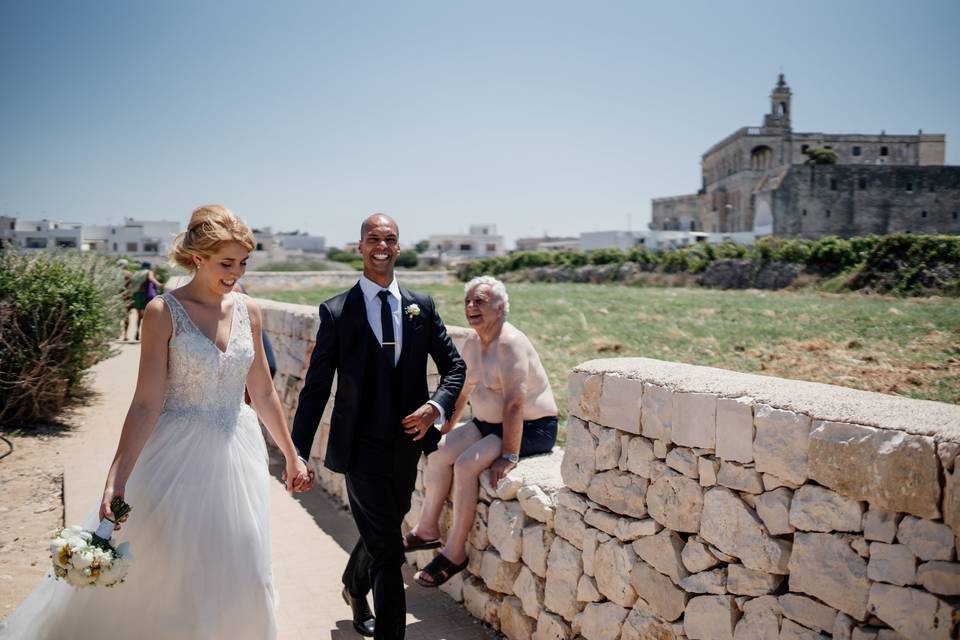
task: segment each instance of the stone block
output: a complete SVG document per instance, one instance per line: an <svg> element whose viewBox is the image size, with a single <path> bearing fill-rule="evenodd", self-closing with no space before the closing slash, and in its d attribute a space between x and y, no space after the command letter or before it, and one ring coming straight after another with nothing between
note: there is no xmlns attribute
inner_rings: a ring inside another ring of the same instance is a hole
<svg viewBox="0 0 960 640"><path fill-rule="evenodd" d="M673 447L673 444L668 441L658 439L653 441L653 450L656 457L661 460L665 460L667 456Z"/></svg>
<svg viewBox="0 0 960 640"><path fill-rule="evenodd" d="M573 635L569 625L559 616L542 610L537 620L537 625L532 640L571 640Z"/></svg>
<svg viewBox="0 0 960 640"><path fill-rule="evenodd" d="M869 612L907 638L921 638L925 640L947 640L952 637L956 628L957 610L944 601L919 589L874 583L869 591Z"/></svg>
<svg viewBox="0 0 960 640"><path fill-rule="evenodd" d="M916 582L932 593L945 596L960 596L960 563L939 561L933 561L921 564L916 573Z"/></svg>
<svg viewBox="0 0 960 640"><path fill-rule="evenodd" d="M809 456L809 476L820 484L830 488L849 498L868 501L873 508L910 513L920 517L935 518L940 516L940 497L939 465L933 438L913 435L904 432L836 422L818 421L811 432Z"/></svg>
<svg viewBox="0 0 960 640"><path fill-rule="evenodd" d="M953 530L955 536L960 540L960 465L955 464L953 471L944 471L943 521Z"/></svg>
<svg viewBox="0 0 960 640"><path fill-rule="evenodd" d="M638 597L642 599L657 616L671 622L683 615L689 595L677 586L666 576L660 573L642 560L637 560L630 572L630 583L633 587Z"/></svg>
<svg viewBox="0 0 960 640"><path fill-rule="evenodd" d="M622 623L628 614L629 610L611 602L593 603L587 605L580 616L580 635L586 640L619 640Z"/></svg>
<svg viewBox="0 0 960 640"><path fill-rule="evenodd" d="M578 583L577 590L577 601L585 603L598 602L604 599L598 590L594 578L588 575L582 575Z"/></svg>
<svg viewBox="0 0 960 640"><path fill-rule="evenodd" d="M522 605L523 611L529 617L535 619L539 616L544 595L544 582L533 573L529 567L524 566L521 569L513 586L513 592L519 599Z"/></svg>
<svg viewBox="0 0 960 640"><path fill-rule="evenodd" d="M799 488L800 484L789 481L769 473L763 473L762 476L765 491L771 491L778 488L783 487L793 490Z"/></svg>
<svg viewBox="0 0 960 640"><path fill-rule="evenodd" d="M464 573L461 572L452 577L438 588L455 601L462 603L463 601L463 595Z"/></svg>
<svg viewBox="0 0 960 640"><path fill-rule="evenodd" d="M499 628L499 617L500 603L499 599L487 590L482 581L474 577L469 577L464 580L463 590L464 606L472 616L490 625L496 629Z"/></svg>
<svg viewBox="0 0 960 640"><path fill-rule="evenodd" d="M954 556L954 537L951 529L942 523L910 516L902 518L898 527L897 536L897 541L908 547L915 556L924 561L937 560L952 560Z"/></svg>
<svg viewBox="0 0 960 640"><path fill-rule="evenodd" d="M740 613L736 606L734 597L729 595L705 595L692 598L687 605L684 615L684 630L689 640L733 640L735 628L740 617Z"/></svg>
<svg viewBox="0 0 960 640"><path fill-rule="evenodd" d="M623 607L631 607L635 603L637 595L630 581L630 571L636 560L636 554L630 545L626 545L616 540L612 539L598 546L594 564L594 575L596 579L597 589L608 599Z"/></svg>
<svg viewBox="0 0 960 640"><path fill-rule="evenodd" d="M955 467L955 463L960 453L960 442L939 442L937 448L937 453L945 472L952 472Z"/></svg>
<svg viewBox="0 0 960 640"><path fill-rule="evenodd" d="M560 614L566 621L572 621L579 611L580 606L576 598L577 585L582 574L582 563L579 550L564 539L558 537L553 540L548 559L544 596L544 605L548 610Z"/></svg>
<svg viewBox="0 0 960 640"><path fill-rule="evenodd" d="M803 484L808 476L808 455L811 421L808 416L789 411L774 408L764 404L760 404L755 407L754 416L754 425L756 430L753 451L757 471L771 474L797 484Z"/></svg>
<svg viewBox="0 0 960 640"><path fill-rule="evenodd" d="M790 525L799 530L825 532L833 531L858 532L863 529L863 506L860 502L844 497L833 491L816 485L804 485L794 493L789 512Z"/></svg>
<svg viewBox="0 0 960 640"><path fill-rule="evenodd" d="M784 580L784 575L755 571L740 564L729 564L727 568L727 577L726 588L729 593L755 597L765 595L775 591Z"/></svg>
<svg viewBox="0 0 960 640"><path fill-rule="evenodd" d="M511 501L516 499L519 491L523 485L523 479L514 472L499 480L497 484L495 491L496 496L501 500L506 501ZM488 476L489 480L489 473L487 470Z"/></svg>
<svg viewBox="0 0 960 640"><path fill-rule="evenodd" d="M771 491L766 492L759 496L757 500L756 510L758 515L771 535L783 535L793 533L794 529L789 522L790 507L793 494L791 490L784 487L780 487Z"/></svg>
<svg viewBox="0 0 960 640"><path fill-rule="evenodd" d="M900 518L899 514L876 508L870 507L864 515L864 537L868 540L886 543L892 543L895 539Z"/></svg>
<svg viewBox="0 0 960 640"><path fill-rule="evenodd" d="M692 594L708 594L723 595L727 593L726 582L727 584L727 569L724 567L687 575L678 582L679 586L685 591Z"/></svg>
<svg viewBox="0 0 960 640"><path fill-rule="evenodd" d="M714 449L716 444L716 426L717 396L707 393L674 393L673 422L671 437L672 442L682 446L697 447L708 449Z"/></svg>
<svg viewBox="0 0 960 640"><path fill-rule="evenodd" d="M569 413L585 421L595 421L599 416L599 408L602 385L602 374L586 374L582 372L572 372L568 377L568 384L570 393L569 400Z"/></svg>
<svg viewBox="0 0 960 640"><path fill-rule="evenodd" d="M682 556L685 544L677 533L669 529L665 529L658 534L641 538L633 542L632 548L640 558L663 574L669 576L674 583L678 583L689 574L683 563Z"/></svg>
<svg viewBox="0 0 960 640"><path fill-rule="evenodd" d="M579 549L583 547L583 538L586 528L582 514L575 511L560 503L557 508L554 523L554 530L556 534L573 544Z"/></svg>
<svg viewBox="0 0 960 640"><path fill-rule="evenodd" d="M784 616L809 628L831 633L838 614L837 610L808 597L791 593L780 595L778 600Z"/></svg>
<svg viewBox="0 0 960 640"><path fill-rule="evenodd" d="M904 545L873 542L870 546L870 555L867 567L867 575L870 580L903 586L915 584L917 575L917 560L913 553Z"/></svg>
<svg viewBox="0 0 960 640"><path fill-rule="evenodd" d="M673 530L693 533L699 530L704 501L701 487L697 481L678 474L671 470L667 470L650 485L646 493L646 506L653 518L665 527Z"/></svg>
<svg viewBox="0 0 960 640"><path fill-rule="evenodd" d="M842 612L838 612L838 613L831 631L833 640L851 640L855 622L850 616Z"/></svg>
<svg viewBox="0 0 960 640"><path fill-rule="evenodd" d="M512 563L517 562L521 559L522 551L522 540L523 528L526 523L524 513L520 504L514 501L508 502L497 500L490 505L488 520L488 536L490 544L498 551L500 556L505 562Z"/></svg>
<svg viewBox="0 0 960 640"><path fill-rule="evenodd" d="M685 447L676 447L668 452L665 461L667 466L684 475L694 479L698 479L698 459L693 450Z"/></svg>
<svg viewBox="0 0 960 640"><path fill-rule="evenodd" d="M561 475L566 487L574 491L585 492L595 473L595 454L597 444L586 423L572 416L567 419L566 432L566 441L564 447L564 454L561 466Z"/></svg>
<svg viewBox="0 0 960 640"><path fill-rule="evenodd" d="M554 535L548 528L542 525L533 525L524 528L522 539L522 559L524 564L529 567L531 571L542 578L546 576L547 566L547 559L550 547L553 541Z"/></svg>
<svg viewBox="0 0 960 640"><path fill-rule="evenodd" d="M725 461L721 461L720 468L717 477L717 483L737 491L753 494L763 494L764 488L761 474L757 472L754 468L746 467L736 463Z"/></svg>
<svg viewBox="0 0 960 640"><path fill-rule="evenodd" d="M597 445L595 453L595 470L600 471L618 469L621 452L621 435L616 429L602 429L597 439Z"/></svg>
<svg viewBox="0 0 960 640"><path fill-rule="evenodd" d="M643 601L638 601L625 620L622 626L620 640L679 640L686 637L675 633L673 624L663 621L650 610Z"/></svg>
<svg viewBox="0 0 960 640"><path fill-rule="evenodd" d="M481 563L480 575L487 589L500 593L507 594L513 593L513 585L523 565L518 562L505 562L495 551L489 549L483 552Z"/></svg>
<svg viewBox="0 0 960 640"><path fill-rule="evenodd" d="M524 513L530 518L539 522L552 526L555 514L555 509L551 497L547 494L537 485L525 485L517 492L517 499Z"/></svg>
<svg viewBox="0 0 960 640"><path fill-rule="evenodd" d="M643 436L653 439L667 441L671 440L673 416L673 392L666 388L644 382L641 406L641 432Z"/></svg>
<svg viewBox="0 0 960 640"><path fill-rule="evenodd" d="M467 571L472 574L478 576L480 575L482 566L483 554L484 550L477 549L468 542L465 545L468 558L468 562Z"/></svg>
<svg viewBox="0 0 960 640"><path fill-rule="evenodd" d="M782 621L780 633L777 640L828 640L828 637L808 628L798 624L791 620L786 618Z"/></svg>
<svg viewBox="0 0 960 640"><path fill-rule="evenodd" d="M636 519L619 516L601 509L590 508L583 518L587 524L623 541L628 542L642 537L656 534L661 528L658 522L650 518Z"/></svg>
<svg viewBox="0 0 960 640"><path fill-rule="evenodd" d="M652 463L657 459L654 454L652 442L643 437L631 438L627 446L627 471L648 479L653 478L653 472Z"/></svg>
<svg viewBox="0 0 960 640"><path fill-rule="evenodd" d="M643 384L641 380L606 374L603 378L597 423L625 432L639 435L642 431L640 426Z"/></svg>
<svg viewBox="0 0 960 640"><path fill-rule="evenodd" d="M593 568L598 544L605 542L610 539L609 535L595 528L587 527L584 532L582 554L581 554L584 574L593 576L594 572Z"/></svg>
<svg viewBox="0 0 960 640"><path fill-rule="evenodd" d="M737 623L734 635L734 640L770 640L778 637L782 614L776 597L770 596L760 596L746 601L742 607L743 616Z"/></svg>
<svg viewBox="0 0 960 640"><path fill-rule="evenodd" d="M754 431L752 401L746 397L739 398L719 398L717 402L716 430L716 455L723 460L745 463L753 462L753 447Z"/></svg>
<svg viewBox="0 0 960 640"><path fill-rule="evenodd" d="M708 549L704 543L691 536L687 541L682 552L681 557L684 566L690 573L697 573L709 569L715 566L720 562Z"/></svg>
<svg viewBox="0 0 960 640"><path fill-rule="evenodd" d="M589 505L589 501L581 494L564 487L554 497L555 506L561 506L584 515Z"/></svg>
<svg viewBox="0 0 960 640"><path fill-rule="evenodd" d="M707 491L704 500L700 536L723 552L740 559L746 567L759 571L780 574L788 574L787 567L791 553L791 543L768 535L758 517L734 492L722 487L716 487Z"/></svg>
<svg viewBox="0 0 960 640"><path fill-rule="evenodd" d="M866 608L870 585L866 572L866 563L852 548L847 540L837 535L818 533L798 533L794 537L793 550L789 565L790 573L790 589L795 592L801 592L815 597L836 609L843 611L861 622L866 619Z"/></svg>
<svg viewBox="0 0 960 640"><path fill-rule="evenodd" d="M720 466L720 461L706 456L698 457L698 476L699 482L702 487L709 487L717 484L717 478Z"/></svg>
<svg viewBox="0 0 960 640"><path fill-rule="evenodd" d="M647 509L645 499L648 481L633 474L616 471L606 471L595 475L591 480L587 489L587 494L590 499L616 513L637 518L641 518L647 515Z"/></svg>
<svg viewBox="0 0 960 640"><path fill-rule="evenodd" d="M501 634L509 640L529 640L533 633L536 625L536 620L525 615L520 600L514 596L508 596L501 602L499 614Z"/></svg>

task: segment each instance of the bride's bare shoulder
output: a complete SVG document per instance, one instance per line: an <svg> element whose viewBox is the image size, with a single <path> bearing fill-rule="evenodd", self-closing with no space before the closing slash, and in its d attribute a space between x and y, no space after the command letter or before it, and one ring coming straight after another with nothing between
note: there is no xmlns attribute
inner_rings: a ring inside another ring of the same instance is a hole
<svg viewBox="0 0 960 640"><path fill-rule="evenodd" d="M144 313L143 323L141 331L144 332L149 331L168 336L172 333L173 326L172 311L166 300L161 296L157 296L147 304Z"/></svg>

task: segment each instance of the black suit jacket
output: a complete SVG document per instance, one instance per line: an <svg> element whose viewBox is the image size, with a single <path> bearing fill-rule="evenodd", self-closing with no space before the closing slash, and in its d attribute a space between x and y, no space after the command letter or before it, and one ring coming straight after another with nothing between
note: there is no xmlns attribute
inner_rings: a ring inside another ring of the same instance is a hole
<svg viewBox="0 0 960 640"><path fill-rule="evenodd" d="M329 396L335 372L337 376L337 386L324 465L333 471L342 473L347 470L353 450L360 404L376 400L363 397L364 375L369 327L363 293L358 282L353 288L322 303L319 309L320 325L294 420L292 438L300 456L308 460L314 438ZM431 297L412 292L401 286L402 334L401 354L398 363L401 385L401 415L409 415L430 398L442 407L447 417L451 416L465 379L466 366L449 337ZM441 377L439 385L432 398L428 394L426 371L428 355L432 357ZM434 451L440 438L439 431L432 427L418 443L425 454ZM413 317L405 310L411 303L419 306L420 314Z"/></svg>

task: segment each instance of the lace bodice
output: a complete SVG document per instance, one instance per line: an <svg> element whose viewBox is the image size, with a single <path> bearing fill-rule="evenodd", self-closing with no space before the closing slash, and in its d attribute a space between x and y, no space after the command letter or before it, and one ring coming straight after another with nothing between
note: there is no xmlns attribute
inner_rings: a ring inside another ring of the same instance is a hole
<svg viewBox="0 0 960 640"><path fill-rule="evenodd" d="M221 351L212 341L199 330L181 304L171 292L162 295L172 315L173 329L169 343L167 389L163 411L211 414L212 422L229 426L243 405L246 376L254 358L254 348L247 307L242 294L231 293L234 299L230 334L225 351Z"/></svg>

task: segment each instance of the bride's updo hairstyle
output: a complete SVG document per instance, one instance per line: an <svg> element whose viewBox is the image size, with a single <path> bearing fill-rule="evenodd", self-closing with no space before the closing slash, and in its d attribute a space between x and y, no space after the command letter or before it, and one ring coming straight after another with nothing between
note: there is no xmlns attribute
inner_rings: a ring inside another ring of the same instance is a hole
<svg viewBox="0 0 960 640"><path fill-rule="evenodd" d="M225 242L238 242L249 251L253 251L256 245L250 228L237 216L227 208L221 205L205 205L193 211L186 231L181 232L175 239L169 255L174 263L190 271L196 270L195 257L207 258L217 252Z"/></svg>

